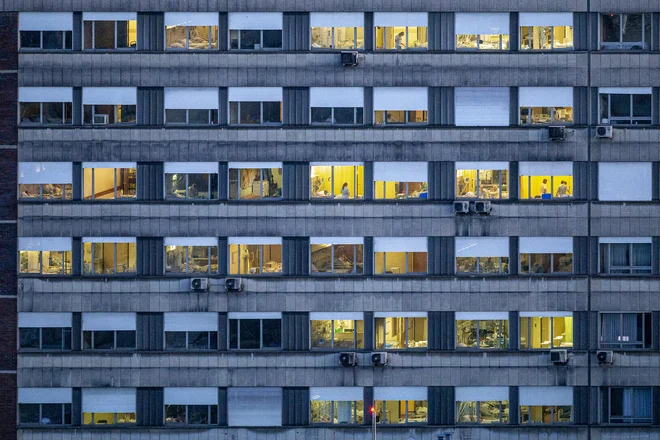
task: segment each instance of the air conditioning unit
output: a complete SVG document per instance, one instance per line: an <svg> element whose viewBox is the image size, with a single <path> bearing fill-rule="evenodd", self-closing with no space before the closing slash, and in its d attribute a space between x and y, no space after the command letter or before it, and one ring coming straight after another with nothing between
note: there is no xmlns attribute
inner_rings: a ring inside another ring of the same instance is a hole
<svg viewBox="0 0 660 440"><path fill-rule="evenodd" d="M611 139L613 136L613 127L604 125L602 126L598 126L596 129L596 138L607 138Z"/></svg>
<svg viewBox="0 0 660 440"><path fill-rule="evenodd" d="M344 352L339 354L339 362L341 366L346 367L353 367L357 365L357 353L349 352Z"/></svg>
<svg viewBox="0 0 660 440"><path fill-rule="evenodd" d="M95 114L93 117L93 125L107 125L109 122L109 116L105 114Z"/></svg>
<svg viewBox="0 0 660 440"><path fill-rule="evenodd" d="M239 292L243 290L243 280L240 278L227 278L225 281L225 287L227 291L234 291Z"/></svg>
<svg viewBox="0 0 660 440"><path fill-rule="evenodd" d="M474 209L476 213L486 215L490 214L492 210L492 205L490 201L476 201L474 204Z"/></svg>
<svg viewBox="0 0 660 440"><path fill-rule="evenodd" d="M468 214L470 211L470 202L468 201L454 201L453 205L454 213L457 214Z"/></svg>
<svg viewBox="0 0 660 440"><path fill-rule="evenodd" d="M341 62L343 66L357 66L358 64L358 52L356 51L342 51L340 57L341 55Z"/></svg>
<svg viewBox="0 0 660 440"><path fill-rule="evenodd" d="M371 360L372 366L386 366L388 363L388 354L385 352L373 352L375 353L371 353Z"/></svg>
<svg viewBox="0 0 660 440"><path fill-rule="evenodd" d="M566 364L568 361L568 351L565 349L554 349L550 351L550 359L553 364Z"/></svg>
<svg viewBox="0 0 660 440"><path fill-rule="evenodd" d="M550 126L549 129L549 136L550 140L555 141L562 141L566 139L566 128L563 126Z"/></svg>
<svg viewBox="0 0 660 440"><path fill-rule="evenodd" d="M614 359L613 356L613 351L597 351L597 361L601 364L608 363L612 364Z"/></svg>
<svg viewBox="0 0 660 440"><path fill-rule="evenodd" d="M207 291L208 289L208 279L206 278L194 278L190 280L190 290L193 291Z"/></svg>

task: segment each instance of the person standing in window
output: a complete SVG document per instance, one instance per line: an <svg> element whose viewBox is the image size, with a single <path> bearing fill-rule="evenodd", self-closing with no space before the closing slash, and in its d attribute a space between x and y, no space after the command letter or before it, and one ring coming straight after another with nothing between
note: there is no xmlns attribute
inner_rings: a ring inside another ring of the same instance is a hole
<svg viewBox="0 0 660 440"><path fill-rule="evenodd" d="M568 195L568 189L567 182L563 180L562 179L561 183L557 189L556 196L557 197L567 197Z"/></svg>
<svg viewBox="0 0 660 440"><path fill-rule="evenodd" d="M547 179L543 179L542 183L540 186L540 194L543 195L548 193L547 188Z"/></svg>
<svg viewBox="0 0 660 440"><path fill-rule="evenodd" d="M348 183L346 182L342 185L341 194L341 198L347 199L350 198L350 192L348 188Z"/></svg>
<svg viewBox="0 0 660 440"><path fill-rule="evenodd" d="M399 50L404 48L403 45L403 41L402 41L405 35L405 32L401 31L403 32L401 32L395 36L395 49Z"/></svg>

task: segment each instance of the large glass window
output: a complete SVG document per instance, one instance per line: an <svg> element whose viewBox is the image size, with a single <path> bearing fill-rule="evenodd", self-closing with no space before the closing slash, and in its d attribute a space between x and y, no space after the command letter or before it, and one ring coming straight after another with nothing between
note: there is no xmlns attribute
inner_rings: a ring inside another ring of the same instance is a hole
<svg viewBox="0 0 660 440"><path fill-rule="evenodd" d="M328 49L341 50L360 50L364 48L364 27L343 27L339 26L325 27L311 27L311 46L312 50Z"/></svg>
<svg viewBox="0 0 660 440"><path fill-rule="evenodd" d="M600 274L650 274L652 271L652 242L646 243L600 243Z"/></svg>
<svg viewBox="0 0 660 440"><path fill-rule="evenodd" d="M380 424L426 423L428 410L427 389L419 387L404 388L388 387L376 387L374 390L374 402L376 422Z"/></svg>
<svg viewBox="0 0 660 440"><path fill-rule="evenodd" d="M136 421L136 388L82 388L82 425L135 425Z"/></svg>
<svg viewBox="0 0 660 440"><path fill-rule="evenodd" d="M217 343L218 335L216 331L165 331L165 348L168 350L216 350L218 347Z"/></svg>
<svg viewBox="0 0 660 440"><path fill-rule="evenodd" d="M455 13L456 50L509 50L509 13Z"/></svg>
<svg viewBox="0 0 660 440"><path fill-rule="evenodd" d="M374 195L376 199L428 199L428 185L427 181L428 171L428 162L374 162Z"/></svg>
<svg viewBox="0 0 660 440"><path fill-rule="evenodd" d="M520 29L520 50L552 50L573 49L573 13L547 13L543 14L535 13L519 13Z"/></svg>
<svg viewBox="0 0 660 440"><path fill-rule="evenodd" d="M364 348L364 321L361 319L340 319L341 314L337 314L338 319L319 319L326 316L318 316L316 320L313 312L310 317L311 349L338 350L345 350L360 349Z"/></svg>
<svg viewBox="0 0 660 440"><path fill-rule="evenodd" d="M328 244L312 243L310 246L310 273L315 274L321 273L346 275L349 274L363 274L363 244Z"/></svg>
<svg viewBox="0 0 660 440"><path fill-rule="evenodd" d="M456 257L456 274L508 274L509 272L509 257Z"/></svg>
<svg viewBox="0 0 660 440"><path fill-rule="evenodd" d="M237 164L233 165L229 163L229 200L250 200L273 199L282 197L283 179L282 164L273 164L266 168L247 168L250 164Z"/></svg>
<svg viewBox="0 0 660 440"><path fill-rule="evenodd" d="M72 102L20 102L19 123L22 125L72 125Z"/></svg>
<svg viewBox="0 0 660 440"><path fill-rule="evenodd" d="M137 20L87 20L83 15L83 38L85 50L102 49L106 50L125 49L137 49Z"/></svg>
<svg viewBox="0 0 660 440"><path fill-rule="evenodd" d="M652 348L652 313L600 313L599 349L648 349Z"/></svg>
<svg viewBox="0 0 660 440"><path fill-rule="evenodd" d="M457 423L497 424L508 423L509 405L509 401L456 401L456 407Z"/></svg>
<svg viewBox="0 0 660 440"><path fill-rule="evenodd" d="M47 327L42 328L33 327L19 328L19 349L46 350L71 350L71 327Z"/></svg>
<svg viewBox="0 0 660 440"><path fill-rule="evenodd" d="M653 116L652 106L652 93L627 93L622 90L622 93L606 93L601 89L599 94L600 98L600 107L601 123L615 125L619 124L640 125L651 125Z"/></svg>
<svg viewBox="0 0 660 440"><path fill-rule="evenodd" d="M19 184L19 199L61 200L70 200L72 197L72 184L54 184Z"/></svg>
<svg viewBox="0 0 660 440"><path fill-rule="evenodd" d="M521 424L536 424L540 423L545 424L570 423L572 419L572 406L564 405L560 406L554 405L520 405L520 418Z"/></svg>
<svg viewBox="0 0 660 440"><path fill-rule="evenodd" d="M166 169L165 178L165 198L175 200L218 200L218 173L168 173Z"/></svg>
<svg viewBox="0 0 660 440"><path fill-rule="evenodd" d="M217 313L211 312L173 312L164 314L165 350L216 350L218 347L218 317Z"/></svg>
<svg viewBox="0 0 660 440"><path fill-rule="evenodd" d="M70 239L50 238L21 238L19 241L19 273L24 274L65 275L71 275L71 263L72 255Z"/></svg>
<svg viewBox="0 0 660 440"><path fill-rule="evenodd" d="M459 319L461 315L457 314L456 329L456 346L458 349L465 348L490 349L508 349L509 327L508 319L478 319Z"/></svg>
<svg viewBox="0 0 660 440"><path fill-rule="evenodd" d="M107 275L127 273L136 273L136 243L134 240L129 242L109 242L87 241L83 240L83 274L96 275Z"/></svg>
<svg viewBox="0 0 660 440"><path fill-rule="evenodd" d="M21 30L19 33L19 39L20 49L24 50L29 49L56 50L72 50L72 31L35 31Z"/></svg>
<svg viewBox="0 0 660 440"><path fill-rule="evenodd" d="M506 237L455 237L456 274L466 274L497 275L509 273L509 239Z"/></svg>
<svg viewBox="0 0 660 440"><path fill-rule="evenodd" d="M651 38L652 22L651 13L643 14L605 14L601 15L601 48L607 50L650 50L651 44Z"/></svg>
<svg viewBox="0 0 660 440"><path fill-rule="evenodd" d="M519 398L520 424L547 424L568 423L572 423L573 402L574 400L572 387L551 387L519 387Z"/></svg>
<svg viewBox="0 0 660 440"><path fill-rule="evenodd" d="M273 274L278 274L282 272L282 244L243 244L230 242L229 249L230 254L229 273L235 275L250 275Z"/></svg>
<svg viewBox="0 0 660 440"><path fill-rule="evenodd" d="M85 200L95 199L134 199L136 196L136 188L137 174L135 165L130 165L130 167L105 167L106 164L97 166L90 162L89 165L83 163L83 196Z"/></svg>
<svg viewBox="0 0 660 440"><path fill-rule="evenodd" d="M282 101L266 101L262 102L250 101L243 101L241 102L230 102L230 125L273 125L282 123Z"/></svg>
<svg viewBox="0 0 660 440"><path fill-rule="evenodd" d="M230 312L229 321L229 348L233 350L276 350L281 349L282 341L281 318L257 318L251 319L246 317L234 318Z"/></svg>
<svg viewBox="0 0 660 440"><path fill-rule="evenodd" d="M375 317L375 343L376 349L394 350L401 349L428 348L428 329L426 317L408 317L404 315L397 317Z"/></svg>
<svg viewBox="0 0 660 440"><path fill-rule="evenodd" d="M218 109L165 109L165 123L169 125L213 125L218 124Z"/></svg>
<svg viewBox="0 0 660 440"><path fill-rule="evenodd" d="M65 162L19 162L18 167L18 199L61 200L70 200L72 197L72 164Z"/></svg>
<svg viewBox="0 0 660 440"><path fill-rule="evenodd" d="M136 105L116 105L108 104L106 105L83 105L84 119L84 124L89 125L127 124L136 124Z"/></svg>
<svg viewBox="0 0 660 440"><path fill-rule="evenodd" d="M604 407L608 409L606 413L607 418L606 423L619 424L651 424L653 417L653 401L652 397L653 393L651 387L613 387L605 390L603 398L605 403Z"/></svg>
<svg viewBox="0 0 660 440"><path fill-rule="evenodd" d="M530 316L534 313L520 317L520 349L540 349L569 348L573 348L573 317L571 316L539 316Z"/></svg>
<svg viewBox="0 0 660 440"><path fill-rule="evenodd" d="M310 405L311 414L310 419L311 424L362 424L364 415L363 400L356 401L322 400L316 400L313 396Z"/></svg>
<svg viewBox="0 0 660 440"><path fill-rule="evenodd" d="M573 253L520 253L520 274L556 274L573 273Z"/></svg>
<svg viewBox="0 0 660 440"><path fill-rule="evenodd" d="M425 110L377 110L375 112L374 125L393 125L416 124L426 124L428 120L428 112Z"/></svg>
<svg viewBox="0 0 660 440"><path fill-rule="evenodd" d="M573 175L520 175L520 199L539 199L546 200L556 198L569 198L573 197Z"/></svg>
<svg viewBox="0 0 660 440"><path fill-rule="evenodd" d="M183 405L165 404L165 425L216 425L218 422L217 415L218 409L218 405Z"/></svg>
<svg viewBox="0 0 660 440"><path fill-rule="evenodd" d="M180 274L209 274L218 272L218 249L217 244L211 245L213 241L217 242L217 239L202 240L197 244L186 244L186 239L173 239L165 238L165 258L166 260L165 273ZM203 244L206 242L210 244Z"/></svg>
<svg viewBox="0 0 660 440"><path fill-rule="evenodd" d="M427 264L428 260L428 256L427 252L374 252L375 274L397 275L400 274L422 274L427 272L428 268Z"/></svg>
<svg viewBox="0 0 660 440"><path fill-rule="evenodd" d="M520 125L568 124L573 122L573 106L574 100L572 87L522 87L518 91L519 95Z"/></svg>
<svg viewBox="0 0 660 440"><path fill-rule="evenodd" d="M216 12L200 13L184 12L180 13L176 12L166 12L164 17L165 31L165 48L168 50L207 50L218 49L219 16Z"/></svg>
<svg viewBox="0 0 660 440"><path fill-rule="evenodd" d="M376 26L375 30L376 36L376 50L428 50L428 26Z"/></svg>
<svg viewBox="0 0 660 440"><path fill-rule="evenodd" d="M488 50L509 50L509 34L461 34L456 36L456 47L458 50L465 49Z"/></svg>
<svg viewBox="0 0 660 440"><path fill-rule="evenodd" d="M361 164L331 164L311 163L310 180L311 195L312 199L362 199L364 196L364 166Z"/></svg>
<svg viewBox="0 0 660 440"><path fill-rule="evenodd" d="M232 29L230 32L230 49L235 50L249 50L272 49L282 49L282 29L275 29L277 30L270 29L262 30L248 29L240 30Z"/></svg>
<svg viewBox="0 0 660 440"><path fill-rule="evenodd" d="M136 330L98 330L90 331L83 331L83 350L110 350L131 349L135 349L136 345Z"/></svg>
<svg viewBox="0 0 660 440"><path fill-rule="evenodd" d="M463 198L492 199L508 199L509 194L508 187L508 180L509 174L508 169L460 169L456 168L456 198Z"/></svg>
<svg viewBox="0 0 660 440"><path fill-rule="evenodd" d="M363 125L363 107L311 107L311 123L321 125Z"/></svg>
<svg viewBox="0 0 660 440"><path fill-rule="evenodd" d="M19 417L19 424L24 425L71 425L71 403L44 403L40 404L34 403L19 403L18 407Z"/></svg>

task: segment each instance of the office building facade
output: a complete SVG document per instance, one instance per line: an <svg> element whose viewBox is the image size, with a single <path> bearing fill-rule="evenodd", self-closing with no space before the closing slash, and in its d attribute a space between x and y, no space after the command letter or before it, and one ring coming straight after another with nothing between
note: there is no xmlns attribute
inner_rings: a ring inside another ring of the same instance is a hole
<svg viewBox="0 0 660 440"><path fill-rule="evenodd" d="M660 428L660 80L660 7L652 2L571 1L558 4L426 1L403 4L275 1L258 5L221 2L44 2L7 0L3 4L2 79L2 168L10 171L0 189L9 209L1 208L3 326L7 336L5 408L21 439L198 439L292 437L369 438L374 419L383 438L443 439L556 437L578 439L655 438Z"/></svg>

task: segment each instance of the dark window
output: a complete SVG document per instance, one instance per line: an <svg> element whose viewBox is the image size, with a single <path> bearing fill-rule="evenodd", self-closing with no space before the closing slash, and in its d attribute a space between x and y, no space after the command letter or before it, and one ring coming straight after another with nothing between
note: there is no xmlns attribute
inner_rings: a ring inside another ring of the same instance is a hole
<svg viewBox="0 0 660 440"><path fill-rule="evenodd" d="M22 424L59 425L71 425L71 403L58 403L56 404L19 404L19 423Z"/></svg>
<svg viewBox="0 0 660 440"><path fill-rule="evenodd" d="M20 45L22 49L37 49L41 48L41 31L20 31Z"/></svg>
<svg viewBox="0 0 660 440"><path fill-rule="evenodd" d="M652 349L652 313L602 313L600 316L600 330L599 347L603 349Z"/></svg>
<svg viewBox="0 0 660 440"><path fill-rule="evenodd" d="M40 349L40 328L23 328L19 330L20 348L29 348Z"/></svg>
<svg viewBox="0 0 660 440"><path fill-rule="evenodd" d="M337 125L355 125L363 123L363 108L345 107L311 107L311 120L312 124Z"/></svg>
<svg viewBox="0 0 660 440"><path fill-rule="evenodd" d="M238 125L280 124L282 122L281 107L281 102L264 102L244 101L242 102L230 102L230 125Z"/></svg>
<svg viewBox="0 0 660 440"><path fill-rule="evenodd" d="M618 94L612 93L610 94L600 94L600 105L601 123L606 124L645 124L647 125L652 123L652 94Z"/></svg>
<svg viewBox="0 0 660 440"><path fill-rule="evenodd" d="M652 387L640 388L609 388L609 423L648 424L652 423L652 414L653 410L652 397Z"/></svg>
<svg viewBox="0 0 660 440"><path fill-rule="evenodd" d="M249 50L272 49L282 49L282 30L230 30L230 49L235 50Z"/></svg>
<svg viewBox="0 0 660 440"><path fill-rule="evenodd" d="M71 350L71 328L21 328L19 331L19 345L21 349L63 350Z"/></svg>
<svg viewBox="0 0 660 440"><path fill-rule="evenodd" d="M190 332L174 332L168 331L165 333L166 349L180 349L201 350L214 350L218 348L217 343L217 332L200 331Z"/></svg>
<svg viewBox="0 0 660 440"><path fill-rule="evenodd" d="M281 348L281 319L230 319L229 324L230 336L229 334L230 349L277 349Z"/></svg>
<svg viewBox="0 0 660 440"><path fill-rule="evenodd" d="M652 243L600 243L600 273L605 274L650 274L652 270Z"/></svg>
<svg viewBox="0 0 660 440"><path fill-rule="evenodd" d="M83 331L83 347L86 351L90 349L99 350L126 349L134 349L136 346L136 333L134 330L130 331L119 331L108 330L104 331Z"/></svg>
<svg viewBox="0 0 660 440"><path fill-rule="evenodd" d="M644 14L610 14L602 15L601 24L601 48L608 50L650 50L651 30L651 13Z"/></svg>
<svg viewBox="0 0 660 440"><path fill-rule="evenodd" d="M208 425L213 425L218 423L218 418L217 414L218 410L218 405L165 405L165 420L166 424Z"/></svg>
<svg viewBox="0 0 660 440"><path fill-rule="evenodd" d="M25 49L63 50L68 50L72 49L72 31L20 31L20 48Z"/></svg>

